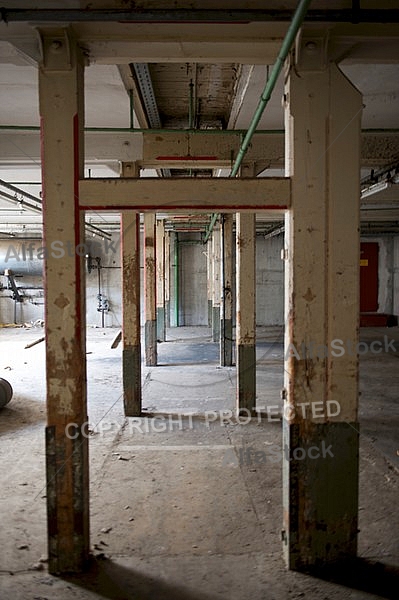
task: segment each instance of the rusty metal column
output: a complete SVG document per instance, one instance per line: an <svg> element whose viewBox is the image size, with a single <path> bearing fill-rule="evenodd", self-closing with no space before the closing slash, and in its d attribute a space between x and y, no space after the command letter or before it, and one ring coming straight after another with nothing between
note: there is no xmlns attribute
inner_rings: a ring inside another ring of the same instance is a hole
<svg viewBox="0 0 399 600"><path fill-rule="evenodd" d="M220 350L220 362L221 366L232 366L233 355L232 351L233 345L232 315L233 313L233 289L232 285L233 277L233 214L224 214L222 217L222 234L221 238L222 246L221 252L222 254L222 276L221 321Z"/></svg>
<svg viewBox="0 0 399 600"><path fill-rule="evenodd" d="M156 217L155 213L144 213L144 284L145 306L145 358L146 366L157 366L157 330L156 307Z"/></svg>
<svg viewBox="0 0 399 600"><path fill-rule="evenodd" d="M212 233L212 262L213 264L212 269L213 273L212 296L212 336L214 342L220 342L220 316L221 294L221 232L220 225L216 224Z"/></svg>
<svg viewBox="0 0 399 600"><path fill-rule="evenodd" d="M283 425L284 458L283 462L284 548L288 567L297 570L317 569L356 555L358 490L358 358L351 348L356 348L358 339L359 299L359 199L361 96L335 65L324 56L324 39L310 39L305 36L301 39L300 62L290 69L286 90L286 174L292 177L292 203L286 217L286 300L285 401Z"/></svg>
<svg viewBox="0 0 399 600"><path fill-rule="evenodd" d="M121 211L121 241L122 263L122 285L123 339L122 362L124 410L126 417L140 416L142 408L141 363L140 297L140 213L129 210ZM136 164L131 162L121 164L121 177L139 177L139 170Z"/></svg>
<svg viewBox="0 0 399 600"><path fill-rule="evenodd" d="M156 310L157 332L157 340L161 342L165 341L165 224L164 220L158 220L156 223Z"/></svg>
<svg viewBox="0 0 399 600"><path fill-rule="evenodd" d="M84 152L83 148L84 98L83 58L68 28L40 28L43 57L39 72L39 94L41 119L44 223L44 246L50 250L56 242L57 252L48 251L45 263L45 295L47 412L46 447L47 504L49 569L50 573L80 572L84 567L89 553L89 488L86 380L85 331L84 215L79 211L78 182L83 176Z"/></svg>

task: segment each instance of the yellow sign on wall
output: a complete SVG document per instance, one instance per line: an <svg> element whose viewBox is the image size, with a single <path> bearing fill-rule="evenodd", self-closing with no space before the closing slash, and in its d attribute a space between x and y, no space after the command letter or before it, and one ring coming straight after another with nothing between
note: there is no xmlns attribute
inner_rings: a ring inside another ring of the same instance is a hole
<svg viewBox="0 0 399 600"><path fill-rule="evenodd" d="M368 266L368 259L360 259L360 266Z"/></svg>

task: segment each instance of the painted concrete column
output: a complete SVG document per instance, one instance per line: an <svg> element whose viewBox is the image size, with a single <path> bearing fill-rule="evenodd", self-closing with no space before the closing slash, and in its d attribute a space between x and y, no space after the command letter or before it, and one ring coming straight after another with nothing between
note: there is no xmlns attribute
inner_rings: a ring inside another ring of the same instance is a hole
<svg viewBox="0 0 399 600"><path fill-rule="evenodd" d="M161 342L165 341L165 262L165 224L164 220L158 220L156 223L156 309L157 331L157 340Z"/></svg>
<svg viewBox="0 0 399 600"><path fill-rule="evenodd" d="M220 360L221 366L232 366L233 362L233 330L232 325L233 303L233 289L232 285L233 279L233 214L224 214L222 217L221 253L222 257L222 286L221 309L221 324L220 347Z"/></svg>
<svg viewBox="0 0 399 600"><path fill-rule="evenodd" d="M213 294L213 270L212 247L212 240L210 237L207 242L207 251L206 255L207 259L207 287L208 309L208 325L211 329L212 325L212 310L213 304L212 300Z"/></svg>
<svg viewBox="0 0 399 600"><path fill-rule="evenodd" d="M122 288L123 338L122 363L124 410L126 416L140 416L142 408L141 365L140 297L140 213L128 210L121 211ZM139 170L135 163L122 163L121 177L139 177Z"/></svg>
<svg viewBox="0 0 399 600"><path fill-rule="evenodd" d="M170 233L168 230L165 234L165 270L164 274L165 280L165 328L170 328L170 297L171 295L170 290L171 280L170 276L171 260L170 252L171 248L171 240ZM166 331L165 336L166 338Z"/></svg>
<svg viewBox="0 0 399 600"><path fill-rule="evenodd" d="M236 218L236 352L237 386L237 410L246 409L253 413L256 406L256 333L255 329L256 319L256 280L255 276L256 264L256 215L252 213L237 213Z"/></svg>
<svg viewBox="0 0 399 600"><path fill-rule="evenodd" d="M42 145L44 243L49 250L57 243L57 251L47 253L45 264L45 295L47 414L46 441L46 465L49 573L80 572L89 556L89 483L87 417L86 389L85 320L85 278L84 213L79 213L78 182L83 177L84 151L83 147L84 99L83 57L67 28L42 28L40 32L42 43L43 59L39 69L39 92Z"/></svg>
<svg viewBox="0 0 399 600"><path fill-rule="evenodd" d="M144 213L144 284L145 306L145 356L146 366L157 366L157 333L156 310L156 217L155 213Z"/></svg>
<svg viewBox="0 0 399 600"><path fill-rule="evenodd" d="M284 546L288 568L300 570L322 567L356 554L358 495L358 359L351 349L356 347L358 340L359 300L359 199L361 96L335 65L316 60L322 42L314 39L308 60L308 40L302 39L302 61L290 70L286 90L286 174L292 177L292 205L286 216L286 303L285 378L286 397L283 424L284 458L283 462Z"/></svg>
<svg viewBox="0 0 399 600"><path fill-rule="evenodd" d="M220 316L221 294L221 232L220 225L216 224L212 233L212 261L213 265L212 270L213 274L212 283L213 281L212 290L212 336L214 342L219 342L220 338Z"/></svg>

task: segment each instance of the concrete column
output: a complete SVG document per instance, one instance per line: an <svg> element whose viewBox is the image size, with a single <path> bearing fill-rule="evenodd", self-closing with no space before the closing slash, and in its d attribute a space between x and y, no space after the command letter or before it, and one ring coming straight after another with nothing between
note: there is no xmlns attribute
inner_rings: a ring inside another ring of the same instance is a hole
<svg viewBox="0 0 399 600"><path fill-rule="evenodd" d="M288 567L295 570L317 569L356 554L358 490L358 358L352 351L358 341L359 299L359 199L361 96L334 64L317 59L323 45L319 39L312 41L312 51L304 37L300 63L290 70L286 90L286 174L292 177L292 205L286 216L286 317L285 380L286 396L283 425L284 458L283 462L284 548Z"/></svg>
<svg viewBox="0 0 399 600"><path fill-rule="evenodd" d="M157 366L157 332L156 309L156 217L155 213L144 213L144 283L145 305L145 354L146 366Z"/></svg>
<svg viewBox="0 0 399 600"><path fill-rule="evenodd" d="M141 341L140 318L140 213L128 210L121 211L122 289L123 339L122 361L124 410L126 416L140 416L142 408L141 367ZM122 163L121 177L139 177L139 170L134 163Z"/></svg>
<svg viewBox="0 0 399 600"><path fill-rule="evenodd" d="M164 220L158 220L156 224L156 309L157 331L157 340L161 342L165 341L165 224Z"/></svg>
<svg viewBox="0 0 399 600"><path fill-rule="evenodd" d="M221 324L220 347L220 360L221 366L232 366L233 355L232 351L233 343L232 316L233 300L233 290L232 286L233 276L233 214L226 214L222 216L222 231L221 240L222 246L221 250L222 260L222 286L221 309Z"/></svg>
<svg viewBox="0 0 399 600"><path fill-rule="evenodd" d="M89 553L89 485L87 424L85 332L85 277L84 214L79 212L78 183L83 176L84 79L83 59L79 49L66 28L42 28L41 32L43 59L39 69L39 93L41 124L42 148L44 243L49 251L56 243L57 251L46 253L44 282L46 298L45 312L46 348L47 419L46 436L46 465L49 569L50 573L78 572L83 569Z"/></svg>
<svg viewBox="0 0 399 600"><path fill-rule="evenodd" d="M212 247L212 239L210 238L207 242L207 287L208 309L208 325L211 329L212 325L212 312L213 304L212 300L213 294L213 270Z"/></svg>
<svg viewBox="0 0 399 600"><path fill-rule="evenodd" d="M212 298L212 336L214 342L220 342L220 316L221 294L221 232L220 225L216 224L212 233L212 261L213 265L212 269L213 273Z"/></svg>
<svg viewBox="0 0 399 600"><path fill-rule="evenodd" d="M165 328L170 328L170 289L171 281L170 274L171 262L170 258L171 242L171 237L169 231L165 233L165 274L164 272L165 280ZM165 333L165 339L166 337L166 331Z"/></svg>
<svg viewBox="0 0 399 600"><path fill-rule="evenodd" d="M256 215L252 213L237 213L236 218L236 348L237 382L237 412L244 408L254 413L256 405L256 333L255 329L256 319L256 280L255 276L256 264Z"/></svg>

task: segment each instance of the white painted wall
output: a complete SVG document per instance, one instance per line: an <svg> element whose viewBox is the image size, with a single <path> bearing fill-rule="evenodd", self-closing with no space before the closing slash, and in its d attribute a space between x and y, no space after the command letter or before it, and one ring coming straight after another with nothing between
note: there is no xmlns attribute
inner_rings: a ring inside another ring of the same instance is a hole
<svg viewBox="0 0 399 600"><path fill-rule="evenodd" d="M281 259L281 250L283 246L283 234L267 239L257 236L256 302L258 326L283 325L284 285L284 263ZM194 245L181 244L180 249L180 324L189 326L208 325L207 307L206 264L205 248L202 244ZM101 256L101 287L103 295L109 299L110 310L105 316L105 326L120 328L122 323L121 300L121 279L119 234L113 234L112 245L97 237L88 239L88 246L94 242L101 244L92 248L92 256ZM379 312L399 315L399 236L362 237L362 241L373 241L379 243ZM24 323L44 319L43 289L33 289L24 291L27 297L22 304L17 304L17 322ZM101 327L101 313L97 311L98 275L95 268L90 274L86 273L87 325ZM14 301L10 298L12 292L6 289L6 278L0 275L0 323L12 323L14 319ZM18 285L41 288L43 277L26 275L18 280ZM171 314L173 311L173 265L171 269ZM189 240L199 238L194 234L180 234L180 239ZM143 300L143 260L141 252L141 296ZM142 299L142 324L144 324L143 301ZM171 266L173 263L173 244L171 250Z"/></svg>
<svg viewBox="0 0 399 600"><path fill-rule="evenodd" d="M208 324L207 278L207 272L206 245L201 243L193 245L189 244L200 238L197 234L179 234L180 282L180 299L179 321L180 325L191 326L202 326Z"/></svg>
<svg viewBox="0 0 399 600"><path fill-rule="evenodd" d="M259 326L278 325L284 325L284 262L281 258L281 251L284 245L284 234L265 239L257 235L256 252L256 259L257 263L256 274L256 324Z"/></svg>

